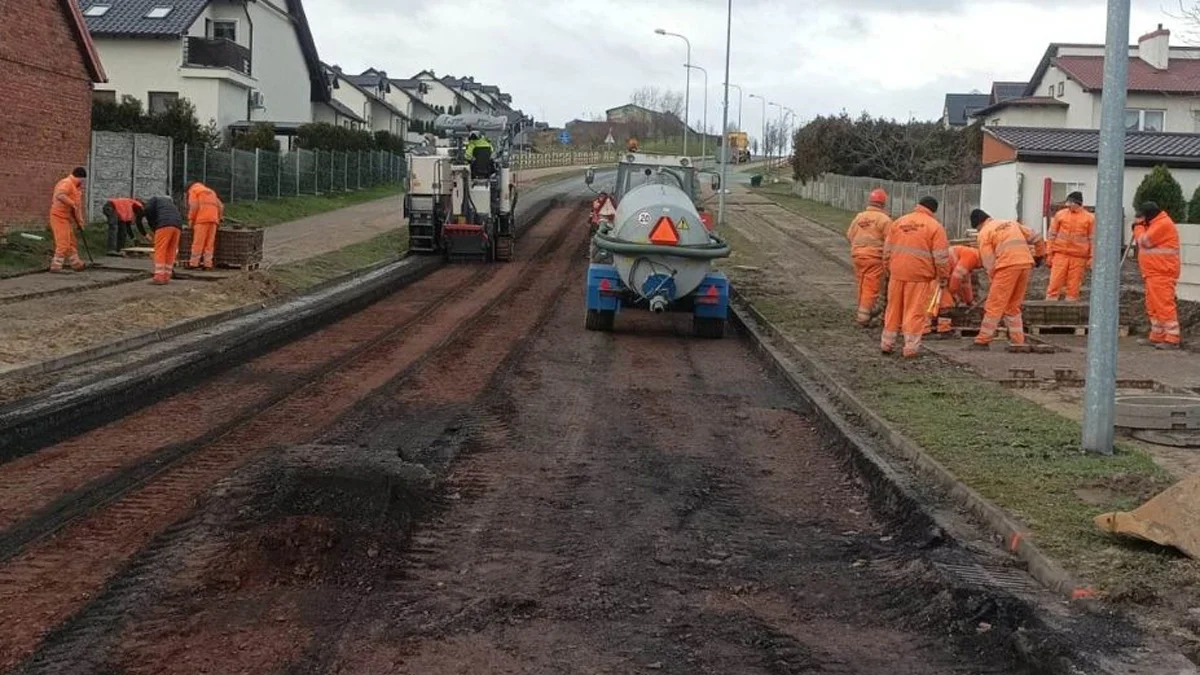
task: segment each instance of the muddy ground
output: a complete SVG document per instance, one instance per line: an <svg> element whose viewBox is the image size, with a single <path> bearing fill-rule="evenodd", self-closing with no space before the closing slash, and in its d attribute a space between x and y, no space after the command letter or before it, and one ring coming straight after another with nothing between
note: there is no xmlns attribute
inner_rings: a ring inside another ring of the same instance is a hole
<svg viewBox="0 0 1200 675"><path fill-rule="evenodd" d="M412 366L340 414L318 413L311 407L338 391L337 406L353 394L351 374L413 350L403 341L389 341L292 402L285 402L217 445L244 451L252 436L263 446L122 564L15 669L23 673L634 673L1026 673L1012 652L1013 636L1040 634L1028 608L1001 589L966 587L945 571L947 562L969 566L975 558L935 533L920 535L873 514L866 487L843 466L840 450L820 434L804 401L774 377L741 338L705 342L692 337L688 318L623 315L613 336L583 331L584 238L577 233L554 245L500 304L482 308L479 321L429 348ZM10 626L38 620L9 607Z"/></svg>

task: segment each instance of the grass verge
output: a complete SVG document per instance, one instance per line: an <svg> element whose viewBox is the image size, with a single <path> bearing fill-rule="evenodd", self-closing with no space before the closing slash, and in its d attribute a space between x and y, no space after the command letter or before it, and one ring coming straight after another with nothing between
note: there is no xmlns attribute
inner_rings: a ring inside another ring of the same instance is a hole
<svg viewBox="0 0 1200 675"><path fill-rule="evenodd" d="M855 329L848 311L830 299L817 299L783 283L772 265L772 255L735 230L727 234L735 252L727 273L745 296L792 341L808 347L838 375L861 399L950 470L960 480L1025 524L1042 550L1059 560L1068 571L1092 583L1112 600L1177 611L1176 618L1187 615L1187 609L1200 605L1200 563L1165 549L1114 539L1095 530L1093 517L1107 511L1132 509L1170 484L1170 478L1147 454L1122 446L1113 457L1086 456L1079 451L1080 425L977 375L967 368L933 357L910 362L879 354L878 332Z"/></svg>
<svg viewBox="0 0 1200 675"><path fill-rule="evenodd" d="M399 185L391 184L365 188L358 191L320 195L311 195L253 202L234 202L226 206L226 216L247 225L266 227L393 196L398 198L402 191Z"/></svg>
<svg viewBox="0 0 1200 675"><path fill-rule="evenodd" d="M803 198L798 196L791 191L791 184L779 184L765 185L760 188L751 188L752 192L760 194L770 199L783 208L789 211L840 234L845 232L856 213Z"/></svg>
<svg viewBox="0 0 1200 675"><path fill-rule="evenodd" d="M312 258L276 267L270 270L270 274L279 284L282 291L301 291L324 281L385 261L398 259L407 249L408 236L406 228L400 228L376 236L370 239Z"/></svg>
<svg viewBox="0 0 1200 675"><path fill-rule="evenodd" d="M41 230L10 231L6 235L7 243L0 247L0 278L47 268L54 251L53 235L47 227ZM107 246L107 227L103 224L90 224L84 231L83 236L87 242L80 240L80 234L76 232L79 256L88 263L87 251L90 247L91 254L98 259L105 255ZM38 236L40 240L30 239L22 234Z"/></svg>

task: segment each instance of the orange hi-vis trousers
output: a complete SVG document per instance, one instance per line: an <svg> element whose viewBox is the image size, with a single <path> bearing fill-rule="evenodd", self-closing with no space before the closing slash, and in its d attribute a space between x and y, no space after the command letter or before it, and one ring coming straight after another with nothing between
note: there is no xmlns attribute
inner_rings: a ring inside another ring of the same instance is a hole
<svg viewBox="0 0 1200 675"><path fill-rule="evenodd" d="M1031 273L1031 266L1011 266L997 270L992 279L985 306L985 314L975 343L983 345L992 343L1002 318L1008 329L1010 345L1025 345L1025 335L1022 316L1022 309Z"/></svg>
<svg viewBox="0 0 1200 675"><path fill-rule="evenodd" d="M195 267L204 267L211 270L214 265L215 240L218 228L218 223L195 223L193 230L193 238L191 247L190 266Z"/></svg>
<svg viewBox="0 0 1200 675"><path fill-rule="evenodd" d="M879 297L883 275L885 270L881 260L877 258L853 258L857 285L857 304L856 321L862 326L866 326L870 322L871 312Z"/></svg>
<svg viewBox="0 0 1200 675"><path fill-rule="evenodd" d="M178 254L180 235L180 228L172 226L164 226L155 231L154 242L154 284L164 284L168 283L173 274L173 269Z"/></svg>
<svg viewBox="0 0 1200 675"><path fill-rule="evenodd" d="M1050 279L1046 299L1052 301L1058 301L1065 288L1066 300L1071 302L1080 301L1081 288L1088 266L1088 259L1059 253L1053 256Z"/></svg>
<svg viewBox="0 0 1200 675"><path fill-rule="evenodd" d="M1151 323L1150 341L1154 343L1181 344L1181 328L1178 319L1176 300L1177 279L1172 276L1144 276L1146 311Z"/></svg>
<svg viewBox="0 0 1200 675"><path fill-rule="evenodd" d="M893 353L897 337L902 333L904 339L903 356L908 357L916 357L920 350L922 337L928 328L928 318L925 312L936 283L930 281L908 282L891 279L889 283L885 316L885 323L881 341L881 350L885 353Z"/></svg>
<svg viewBox="0 0 1200 675"><path fill-rule="evenodd" d="M85 267L78 255L73 226L70 220L51 216L50 223L55 245L55 251L50 266L50 271L61 271L65 261L75 270L81 270Z"/></svg>

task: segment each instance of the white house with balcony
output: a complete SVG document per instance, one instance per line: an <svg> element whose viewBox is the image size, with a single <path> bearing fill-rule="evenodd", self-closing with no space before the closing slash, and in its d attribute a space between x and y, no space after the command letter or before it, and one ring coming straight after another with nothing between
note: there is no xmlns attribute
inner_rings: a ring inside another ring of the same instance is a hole
<svg viewBox="0 0 1200 675"><path fill-rule="evenodd" d="M361 75L346 75L338 66L327 67L331 77L333 99L352 108L362 116L365 121L364 129L374 132L384 131L403 138L407 133L410 117L402 110L388 100L390 84L385 75L371 74L371 70Z"/></svg>
<svg viewBox="0 0 1200 675"><path fill-rule="evenodd" d="M127 95L139 99L150 112L163 111L172 101L185 98L195 105L198 119L203 124L213 121L224 132L243 130L258 122L271 122L280 136L292 136L299 126L313 121L315 104L331 101L330 85L321 62L300 0L78 0L110 79L94 93L99 99L119 100Z"/></svg>

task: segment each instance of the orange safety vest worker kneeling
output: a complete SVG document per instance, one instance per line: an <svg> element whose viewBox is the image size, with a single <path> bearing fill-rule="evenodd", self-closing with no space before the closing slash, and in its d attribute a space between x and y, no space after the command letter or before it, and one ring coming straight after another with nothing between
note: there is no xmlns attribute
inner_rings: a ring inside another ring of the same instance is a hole
<svg viewBox="0 0 1200 675"><path fill-rule="evenodd" d="M1045 256L1045 243L1042 237L1016 221L996 220L980 209L975 209L970 216L971 225L978 230L979 250L983 265L990 278L990 285L980 332L969 349L988 349L1003 318L1009 333L1009 340L1012 345L1021 345L1025 343L1022 309L1032 268L1043 264Z"/></svg>
<svg viewBox="0 0 1200 675"><path fill-rule="evenodd" d="M857 284L857 302L856 321L862 328L869 325L886 273L883 262L883 248L892 222L888 213L884 210L888 197L884 190L876 189L869 194L867 209L856 216L850 225L846 235L851 245L851 253Z"/></svg>
<svg viewBox="0 0 1200 675"><path fill-rule="evenodd" d="M64 261L77 271L84 269L84 264L78 255L74 227L84 229L85 221L83 210L82 191L87 172L83 167L76 167L71 174L57 183L54 189L49 217L50 226L53 236L55 248L49 271L62 273Z"/></svg>
<svg viewBox="0 0 1200 675"><path fill-rule="evenodd" d="M969 306L975 303L972 275L974 271L982 268L979 251L973 247L962 245L950 246L950 260L951 274L947 291L942 293L937 324L938 337L949 337L952 330L952 318L946 314L957 305Z"/></svg>
<svg viewBox="0 0 1200 675"><path fill-rule="evenodd" d="M1067 199L1068 207L1058 211L1054 217L1048 232L1047 242L1051 273L1046 300L1059 301L1065 287L1066 301L1080 301L1080 291L1086 271L1091 268L1094 251L1095 216L1082 208L1083 197L1081 192L1072 192Z"/></svg>
<svg viewBox="0 0 1200 675"><path fill-rule="evenodd" d="M919 355L922 337L928 326L927 309L937 284L944 288L948 286L950 274L948 240L944 229L934 216L938 207L938 201L931 197L923 197L913 212L892 223L883 250L883 261L889 277L885 325L881 340L881 352L891 354L902 330L904 338L903 354L906 358Z"/></svg>
<svg viewBox="0 0 1200 675"><path fill-rule="evenodd" d="M1133 236L1138 248L1138 262L1144 281L1146 311L1151 323L1149 342L1159 349L1178 349L1181 341L1181 333L1176 304L1176 288L1181 271L1180 240L1177 226L1170 216L1154 202L1146 202L1136 209L1141 222L1134 221Z"/></svg>
<svg viewBox="0 0 1200 675"><path fill-rule="evenodd" d="M224 205L214 190L199 182L195 182L189 188L187 197L189 209L188 221L193 230L193 237L189 267L198 268L202 266L206 269L212 269L214 265L215 240L218 228L223 216Z"/></svg>

